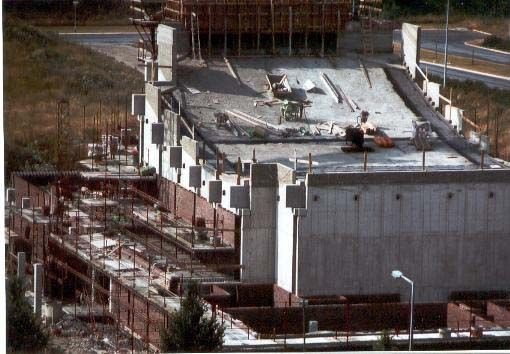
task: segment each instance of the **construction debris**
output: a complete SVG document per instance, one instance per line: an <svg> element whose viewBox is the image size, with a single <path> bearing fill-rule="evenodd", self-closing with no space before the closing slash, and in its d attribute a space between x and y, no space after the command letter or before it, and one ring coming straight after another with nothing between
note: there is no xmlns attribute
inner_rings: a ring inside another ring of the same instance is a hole
<svg viewBox="0 0 510 354"><path fill-rule="evenodd" d="M430 122L426 121L417 121L413 120L412 125L413 123L413 135L411 140L416 147L418 151L431 150L431 145L429 139L432 131L431 127Z"/></svg>
<svg viewBox="0 0 510 354"><path fill-rule="evenodd" d="M269 85L269 90L273 97L283 97L281 98L287 97L292 94L292 90L288 78L286 74L281 75L273 74L267 74L266 79Z"/></svg>
<svg viewBox="0 0 510 354"><path fill-rule="evenodd" d="M338 124L332 121L325 123L320 123L312 127L318 131L320 135L328 134L331 135L337 136L344 137L346 133L344 128L339 126Z"/></svg>
<svg viewBox="0 0 510 354"><path fill-rule="evenodd" d="M244 121L252 125L260 127L267 130L268 132L269 133L278 134L280 129L276 126L272 124L266 122L258 118L252 116L246 113L242 112L238 110L226 110L226 113L231 116L235 117Z"/></svg>
<svg viewBox="0 0 510 354"><path fill-rule="evenodd" d="M229 61L225 56L224 59L224 60L231 74L238 82L239 86L243 85L242 84L240 79L233 67Z"/></svg>
<svg viewBox="0 0 510 354"><path fill-rule="evenodd" d="M326 86L330 94L337 104L338 103L342 103L342 97L340 93L337 88L325 73L321 73L320 75L322 80Z"/></svg>
<svg viewBox="0 0 510 354"><path fill-rule="evenodd" d="M311 92L315 90L316 86L311 80L307 79L303 85L303 89L308 92Z"/></svg>
<svg viewBox="0 0 510 354"><path fill-rule="evenodd" d="M362 59L360 57L359 60L360 67L362 71L363 72L369 86L369 88L372 88L372 84L370 78L369 73Z"/></svg>
<svg viewBox="0 0 510 354"><path fill-rule="evenodd" d="M280 112L280 125L281 123L282 118L283 119L287 121L297 121L303 119L304 107L303 103L299 102L290 101L284 100Z"/></svg>

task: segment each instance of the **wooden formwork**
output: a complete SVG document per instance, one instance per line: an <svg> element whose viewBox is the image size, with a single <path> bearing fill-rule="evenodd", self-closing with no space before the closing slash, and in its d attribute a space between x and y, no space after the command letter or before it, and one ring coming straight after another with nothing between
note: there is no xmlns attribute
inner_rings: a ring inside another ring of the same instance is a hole
<svg viewBox="0 0 510 354"><path fill-rule="evenodd" d="M190 30L190 20L193 12L197 15L202 33L221 34L227 33L232 34L246 33L257 34L278 34L316 32L323 32L336 33L344 29L345 24L351 16L351 0L325 0L321 1L303 0L169 0L166 5L165 14L172 20L182 23L186 30Z"/></svg>

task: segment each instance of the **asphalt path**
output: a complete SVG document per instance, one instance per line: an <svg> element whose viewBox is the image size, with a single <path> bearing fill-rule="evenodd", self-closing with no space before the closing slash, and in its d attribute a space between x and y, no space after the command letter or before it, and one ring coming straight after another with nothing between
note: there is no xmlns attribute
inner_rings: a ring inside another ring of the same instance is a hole
<svg viewBox="0 0 510 354"><path fill-rule="evenodd" d="M138 33L134 32L124 32L122 33L59 33L60 37L68 41L84 45L109 45L122 46L127 45L132 46L136 46L140 37Z"/></svg>
<svg viewBox="0 0 510 354"><path fill-rule="evenodd" d="M466 45L465 42L467 42L488 37L485 34L468 30L449 30L448 42L448 53L452 55L470 58L474 56L475 59L483 60L503 64L510 64L510 54L500 53L481 48L476 48ZM422 30L421 48L433 51L437 50L440 55L444 53L445 41L445 30ZM399 29L394 32L394 40L401 41L401 34Z"/></svg>
<svg viewBox="0 0 510 354"><path fill-rule="evenodd" d="M61 37L69 41L92 47L108 49L126 47L135 47L140 37L138 33L133 33L125 32L123 33L59 33ZM449 53L455 55L469 57L473 54L473 48L464 44L464 42L485 37L485 35L480 33L466 30L451 30L449 33ZM501 79L479 74L448 68L448 77L453 79L479 81L483 82L490 87L510 90L510 80ZM510 64L510 55L477 48L474 50L475 59L481 59L498 63ZM444 41L444 31L436 30L424 30L422 33L422 48L434 50L437 42ZM442 76L442 66L427 65L429 73L440 76ZM400 40L400 31L395 31L394 36L394 40ZM444 51L444 43L438 43L438 51ZM423 69L426 64L421 64Z"/></svg>
<svg viewBox="0 0 510 354"><path fill-rule="evenodd" d="M465 81L469 80L482 82L488 86L488 87L501 89L510 90L510 79L505 79L493 77L491 76L468 72L463 70L459 70L449 67L448 66L447 73L447 78L461 81ZM427 68L428 73L436 76L443 77L443 65L435 65L424 63L420 63L420 66L424 72Z"/></svg>

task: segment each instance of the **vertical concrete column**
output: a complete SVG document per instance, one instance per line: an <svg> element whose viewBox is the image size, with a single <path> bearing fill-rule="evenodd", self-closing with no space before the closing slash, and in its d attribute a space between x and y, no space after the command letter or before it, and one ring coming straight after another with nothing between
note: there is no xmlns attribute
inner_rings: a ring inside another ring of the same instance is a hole
<svg viewBox="0 0 510 354"><path fill-rule="evenodd" d="M113 278L110 277L109 280L109 312L112 313L113 313L113 301L114 293L113 289L114 285Z"/></svg>
<svg viewBox="0 0 510 354"><path fill-rule="evenodd" d="M95 269L92 269L91 276L91 305L93 305L95 301Z"/></svg>
<svg viewBox="0 0 510 354"><path fill-rule="evenodd" d="M18 252L17 256L18 260L17 267L17 276L19 280L23 283L24 283L25 276L26 258L25 252Z"/></svg>
<svg viewBox="0 0 510 354"><path fill-rule="evenodd" d="M42 292L43 270L43 265L39 263L37 263L33 265L34 269L34 313L37 318L41 317L42 297Z"/></svg>

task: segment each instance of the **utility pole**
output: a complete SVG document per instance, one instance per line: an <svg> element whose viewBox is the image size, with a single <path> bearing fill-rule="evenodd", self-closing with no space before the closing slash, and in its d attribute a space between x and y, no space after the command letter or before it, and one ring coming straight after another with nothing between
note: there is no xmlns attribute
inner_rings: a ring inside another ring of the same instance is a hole
<svg viewBox="0 0 510 354"><path fill-rule="evenodd" d="M448 35L449 15L449 5L450 1L448 0L447 0L446 11L446 18L445 39L445 43L444 64L443 83L443 87L446 87L447 70L448 52Z"/></svg>
<svg viewBox="0 0 510 354"><path fill-rule="evenodd" d="M74 33L76 33L77 29L77 6L79 2L78 0L73 0L74 12Z"/></svg>

